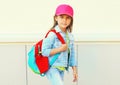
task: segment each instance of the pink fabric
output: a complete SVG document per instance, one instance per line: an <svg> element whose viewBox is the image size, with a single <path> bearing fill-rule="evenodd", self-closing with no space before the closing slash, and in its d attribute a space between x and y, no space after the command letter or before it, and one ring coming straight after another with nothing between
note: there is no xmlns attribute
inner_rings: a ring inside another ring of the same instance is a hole
<svg viewBox="0 0 120 85"><path fill-rule="evenodd" d="M72 7L69 5L66 4L62 4L58 6L56 10L56 13L54 14L58 15L65 14L70 16L73 17L74 12Z"/></svg>

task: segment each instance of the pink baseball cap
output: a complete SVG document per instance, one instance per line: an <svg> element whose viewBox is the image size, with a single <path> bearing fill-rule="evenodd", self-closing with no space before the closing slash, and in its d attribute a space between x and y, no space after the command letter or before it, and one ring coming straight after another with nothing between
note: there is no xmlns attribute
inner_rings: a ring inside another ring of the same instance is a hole
<svg viewBox="0 0 120 85"><path fill-rule="evenodd" d="M64 4L59 5L56 9L56 10L55 14L58 15L65 14L70 16L73 17L74 12L72 7L70 5Z"/></svg>

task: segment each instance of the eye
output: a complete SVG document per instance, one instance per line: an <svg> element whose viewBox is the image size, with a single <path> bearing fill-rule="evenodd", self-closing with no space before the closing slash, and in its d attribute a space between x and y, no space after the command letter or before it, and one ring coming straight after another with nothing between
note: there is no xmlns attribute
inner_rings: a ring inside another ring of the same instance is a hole
<svg viewBox="0 0 120 85"><path fill-rule="evenodd" d="M67 19L71 19L70 15L69 17L68 15Z"/></svg>
<svg viewBox="0 0 120 85"><path fill-rule="evenodd" d="M60 18L64 18L64 16L62 15L60 15Z"/></svg>

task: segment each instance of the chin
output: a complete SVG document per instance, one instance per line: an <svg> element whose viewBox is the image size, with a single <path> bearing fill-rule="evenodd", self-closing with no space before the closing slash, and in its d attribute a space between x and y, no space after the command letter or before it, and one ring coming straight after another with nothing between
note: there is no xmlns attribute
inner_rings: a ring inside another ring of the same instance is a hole
<svg viewBox="0 0 120 85"><path fill-rule="evenodd" d="M62 25L64 26L60 26L63 28L67 28L67 25Z"/></svg>

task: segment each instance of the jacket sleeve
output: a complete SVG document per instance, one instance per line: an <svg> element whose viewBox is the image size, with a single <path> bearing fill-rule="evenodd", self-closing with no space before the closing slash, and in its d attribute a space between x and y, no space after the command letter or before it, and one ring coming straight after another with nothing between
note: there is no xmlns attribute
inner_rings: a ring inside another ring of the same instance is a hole
<svg viewBox="0 0 120 85"><path fill-rule="evenodd" d="M55 35L56 37L55 33L51 32L50 32L47 37L48 38L43 39L42 48L42 55L45 56L50 56L50 52L55 41Z"/></svg>
<svg viewBox="0 0 120 85"><path fill-rule="evenodd" d="M75 51L74 40L73 34L72 37L71 42L70 46L71 44L70 52L70 56L69 65L72 66L77 66L77 61L75 55L76 57L75 53L76 55Z"/></svg>
<svg viewBox="0 0 120 85"><path fill-rule="evenodd" d="M69 65L70 63L70 66L77 66L77 60L76 62L75 51L74 46L73 44L71 50L72 48L71 52L70 57L69 63L70 61Z"/></svg>

